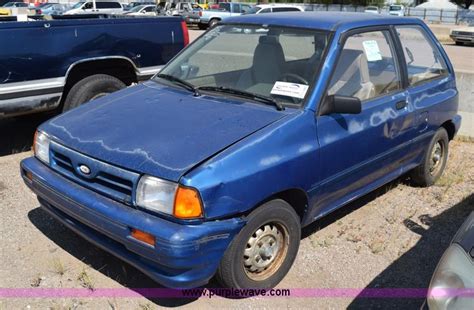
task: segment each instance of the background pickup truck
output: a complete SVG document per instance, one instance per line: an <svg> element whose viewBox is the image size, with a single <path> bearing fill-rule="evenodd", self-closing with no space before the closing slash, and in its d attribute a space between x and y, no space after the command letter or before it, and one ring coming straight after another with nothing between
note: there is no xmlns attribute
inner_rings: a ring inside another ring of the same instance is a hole
<svg viewBox="0 0 474 310"><path fill-rule="evenodd" d="M220 21L228 17L241 15L241 14L250 12L252 10L252 6L247 3L219 3L219 9L207 10L203 10L201 15L199 24L198 25L199 29L203 30L208 27L212 27Z"/></svg>
<svg viewBox="0 0 474 310"><path fill-rule="evenodd" d="M28 22L0 22L0 36L3 42L0 51L0 118L56 109L66 111L92 99L100 97L152 76L189 42L187 26L180 17L162 17L160 18L111 18L47 20Z"/></svg>

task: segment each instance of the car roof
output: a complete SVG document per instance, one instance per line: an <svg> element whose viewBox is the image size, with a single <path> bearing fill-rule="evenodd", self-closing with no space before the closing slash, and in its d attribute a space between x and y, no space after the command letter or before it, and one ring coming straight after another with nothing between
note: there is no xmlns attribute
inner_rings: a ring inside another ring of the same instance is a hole
<svg viewBox="0 0 474 310"><path fill-rule="evenodd" d="M257 4L256 6L263 8L282 7L293 7L300 8L296 5L288 4L281 4L275 3L273 4Z"/></svg>
<svg viewBox="0 0 474 310"><path fill-rule="evenodd" d="M227 18L224 23L260 24L307 28L334 31L338 29L344 30L368 26L399 24L423 24L420 20L415 18L384 15L377 15L370 13L327 12L280 12L282 13L262 14L255 14L243 15Z"/></svg>

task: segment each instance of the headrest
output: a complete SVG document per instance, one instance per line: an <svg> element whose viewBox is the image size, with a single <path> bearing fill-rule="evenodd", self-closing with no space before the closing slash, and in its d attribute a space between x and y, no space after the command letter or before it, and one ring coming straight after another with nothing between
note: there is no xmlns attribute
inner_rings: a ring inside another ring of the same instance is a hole
<svg viewBox="0 0 474 310"><path fill-rule="evenodd" d="M267 35L263 36L260 36L259 39L259 43L262 44L275 44L279 43L279 37L275 36L272 36Z"/></svg>

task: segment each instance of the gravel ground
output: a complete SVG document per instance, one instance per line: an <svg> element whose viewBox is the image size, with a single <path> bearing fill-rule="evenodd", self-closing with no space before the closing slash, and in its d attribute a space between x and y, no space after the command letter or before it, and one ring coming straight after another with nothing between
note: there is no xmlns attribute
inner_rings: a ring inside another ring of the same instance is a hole
<svg viewBox="0 0 474 310"><path fill-rule="evenodd" d="M304 229L302 242L296 262L286 278L280 283L279 288L388 288L396 287L425 288L438 261L453 235L470 211L474 210L474 143L455 141L450 144L451 150L447 171L437 184L430 188L412 188L402 179L395 181L347 206ZM0 288L79 288L83 287L100 288L124 288L156 287L157 285L139 271L90 244L62 226L41 210L35 197L22 182L19 173L19 162L32 153L25 152L17 154L0 157L1 252ZM423 301L419 299L307 298L253 298L236 300L219 297L193 300L163 299L148 299L144 297L122 298L0 299L0 309L155 309L162 306L173 307L266 308L351 309L384 308L402 309L418 308ZM211 286L218 285L212 281Z"/></svg>

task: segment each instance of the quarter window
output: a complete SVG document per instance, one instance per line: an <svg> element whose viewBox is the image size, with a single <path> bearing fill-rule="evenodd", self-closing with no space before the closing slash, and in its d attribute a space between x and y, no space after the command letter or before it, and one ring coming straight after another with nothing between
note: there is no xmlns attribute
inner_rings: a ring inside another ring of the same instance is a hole
<svg viewBox="0 0 474 310"><path fill-rule="evenodd" d="M397 67L393 49L393 45L388 31L374 31L372 32L359 33L349 37L345 43L329 86L328 95L336 95L352 97L356 97L363 101L401 89L400 76Z"/></svg>
<svg viewBox="0 0 474 310"><path fill-rule="evenodd" d="M410 85L414 85L442 76L446 75L448 71L444 60L437 49L426 36L426 33L420 27L412 26L408 27L404 26L396 28L401 42L407 66L408 73L408 77Z"/></svg>

